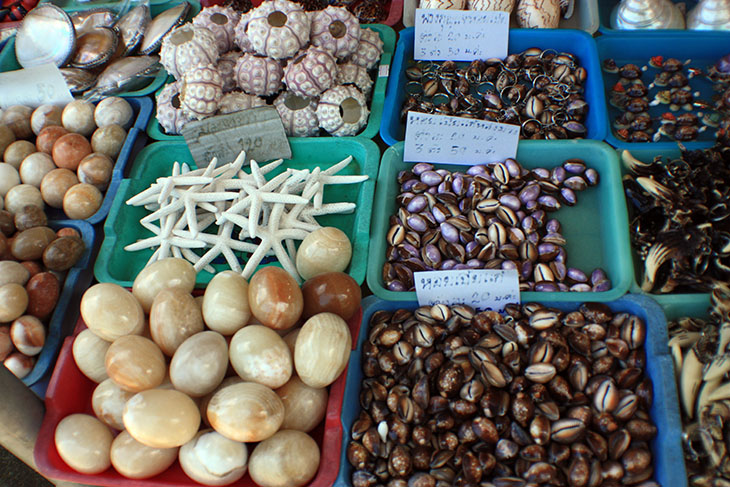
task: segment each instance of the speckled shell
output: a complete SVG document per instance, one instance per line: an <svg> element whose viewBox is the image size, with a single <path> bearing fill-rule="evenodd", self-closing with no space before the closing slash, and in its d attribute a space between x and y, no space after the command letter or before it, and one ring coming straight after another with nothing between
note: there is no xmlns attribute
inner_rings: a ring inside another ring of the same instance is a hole
<svg viewBox="0 0 730 487"><path fill-rule="evenodd" d="M259 56L251 53L246 53L237 62L235 68L235 76L237 84L243 91L249 94L261 96L267 96L277 93L282 87L283 83L284 71L280 63L276 60L271 58Z"/></svg>
<svg viewBox="0 0 730 487"><path fill-rule="evenodd" d="M348 61L366 68L371 69L378 63L383 52L383 42L380 38L379 34L375 31L370 29L362 29L360 41L356 50L348 59Z"/></svg>
<svg viewBox="0 0 730 487"><path fill-rule="evenodd" d="M172 31L163 40L160 55L160 61L167 71L174 76L176 80L180 80L187 71L197 66L204 65L216 65L219 55L214 34L205 28L196 27L191 24L186 24ZM188 35L192 33L192 39L176 45L173 41L183 35Z"/></svg>
<svg viewBox="0 0 730 487"><path fill-rule="evenodd" d="M251 10L249 12L242 14L238 23L235 28L234 33L234 42L242 52L253 52L253 47L249 38L246 32L251 15Z"/></svg>
<svg viewBox="0 0 730 487"><path fill-rule="evenodd" d="M467 0L467 9L471 10L494 11L503 11L511 13L514 8L515 0Z"/></svg>
<svg viewBox="0 0 730 487"><path fill-rule="evenodd" d="M369 115L365 97L358 89L352 86L337 86L326 91L321 97L318 105L316 111L319 122L319 126L334 136L352 136L357 135L367 123ZM342 102L348 98L352 98L356 100L360 106L360 117L353 123L346 123L342 116L340 106Z"/></svg>
<svg viewBox="0 0 730 487"><path fill-rule="evenodd" d="M182 108L173 106L173 98L180 93L180 82L174 82L167 85L156 97L157 109L156 115L158 121L167 134L174 135L179 134L185 124L192 119L184 114Z"/></svg>
<svg viewBox="0 0 730 487"><path fill-rule="evenodd" d="M419 8L428 9L441 9L460 10L464 9L465 4L465 0L421 0L419 4Z"/></svg>
<svg viewBox="0 0 730 487"><path fill-rule="evenodd" d="M560 19L560 0L520 0L516 10L516 17L519 27L524 28L558 28Z"/></svg>
<svg viewBox="0 0 730 487"><path fill-rule="evenodd" d="M255 107L266 105L266 101L260 97L239 92L232 92L224 95L219 102L219 114L227 114Z"/></svg>
<svg viewBox="0 0 730 487"><path fill-rule="evenodd" d="M184 114L195 119L202 119L215 114L218 109L218 105L223 95L222 88L222 81L220 75L214 66L210 65L206 66L199 66L187 72L183 77L180 98Z"/></svg>
<svg viewBox="0 0 730 487"><path fill-rule="evenodd" d="M230 51L220 56L217 67L223 83L223 92L228 93L234 91L237 87L235 66L237 61L243 54L239 51Z"/></svg>
<svg viewBox="0 0 730 487"><path fill-rule="evenodd" d="M289 90L295 94L302 96L309 97L317 96L334 85L337 73L337 67L335 59L328 51L312 46L310 46L307 50L302 53L293 61L288 64L285 69L285 76L284 80Z"/></svg>
<svg viewBox="0 0 730 487"><path fill-rule="evenodd" d="M252 10L246 31L254 49L257 53L277 59L284 59L292 57L309 41L310 31L310 18L300 5L288 0L271 0L263 2L259 7ZM270 24L269 15L277 11L286 15L286 22L280 27L276 27Z"/></svg>
<svg viewBox="0 0 730 487"><path fill-rule="evenodd" d="M336 84L340 85L354 84L365 96L368 96L372 88L373 82L365 68L353 63L350 62L338 65L338 70L336 80Z"/></svg>
<svg viewBox="0 0 730 487"><path fill-rule="evenodd" d="M292 93L285 91L276 98L273 103L277 110L283 123L286 134L291 137L310 137L319 135L319 123L316 113L316 109L318 102L318 98L308 98L309 102L304 108L293 110L286 105L287 97L294 96Z"/></svg>
<svg viewBox="0 0 730 487"><path fill-rule="evenodd" d="M234 40L234 30L239 21L240 14L231 8L215 5L204 9L192 19L193 26L206 28L212 32L216 40L218 51L222 53L229 51L235 47Z"/></svg>
<svg viewBox="0 0 730 487"><path fill-rule="evenodd" d="M314 13L312 17L310 40L313 45L326 49L339 59L345 58L354 52L357 48L361 34L360 24L356 17L343 7L329 6L323 10ZM345 30L341 30L337 31L337 25Z"/></svg>

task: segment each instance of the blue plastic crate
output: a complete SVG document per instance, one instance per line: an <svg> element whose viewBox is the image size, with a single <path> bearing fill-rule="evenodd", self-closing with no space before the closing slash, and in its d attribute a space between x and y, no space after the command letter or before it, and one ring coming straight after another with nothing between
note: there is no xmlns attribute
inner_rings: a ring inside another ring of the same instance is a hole
<svg viewBox="0 0 730 487"><path fill-rule="evenodd" d="M58 301L49 321L45 343L32 370L22 381L38 396L43 399L54 364L64 338L72 332L78 316L80 298L83 291L88 288L93 276L91 261L95 243L95 233L92 225L85 221L77 220L66 220L64 221L50 221L48 226L56 230L67 227L74 228L79 232L86 248L82 256L75 266L68 270L62 286Z"/></svg>
<svg viewBox="0 0 730 487"><path fill-rule="evenodd" d="M586 69L588 74L585 89L585 98L589 105L589 111L586 123L588 131L586 139L604 140L606 133L606 105L604 93L602 89L601 71L595 42L590 35L582 31L567 29L510 29L508 53L519 53L531 47L548 48L572 53L579 59L580 65ZM381 137L389 146L405 139L405 124L401 123L400 114L405 97L405 70L413 59L414 37L415 31L413 27L401 30L392 65L385 100L385 105L380 130Z"/></svg>
<svg viewBox="0 0 730 487"><path fill-rule="evenodd" d="M690 66L705 69L730 52L730 37L720 38L713 32L703 31L686 31L679 37L675 31L654 31L650 33L639 31L621 31L613 35L600 37L596 39L600 62L612 57L618 66L631 63L641 67L646 65L652 56L664 56L664 58L676 58L682 61L691 59ZM677 143L663 136L659 142L639 143L626 142L616 137L613 128L613 121L621 112L615 107L607 103L606 141L615 147L624 149L649 148L656 150L677 149ZM701 75L689 81L693 91L700 91L699 100L711 102L712 84ZM700 134L697 140L683 143L688 149L707 148L715 143L715 130L709 128ZM618 81L618 74L603 73L604 91L607 99L612 86ZM654 118L669 110L668 105L661 105L650 108L649 113ZM641 76L647 86L652 81L657 70L650 68ZM652 89L649 96L654 96L657 89ZM687 113L680 109L676 114Z"/></svg>
<svg viewBox="0 0 730 487"><path fill-rule="evenodd" d="M633 295L627 295L617 300L606 304L614 311L632 313L643 319L647 325L646 352L646 372L653 384L654 400L649 413L659 432L650 445L653 453L654 479L662 486L687 487L687 479L680 440L681 428L678 399L671 360L666 346L667 340L666 321L660 307L648 297ZM351 487L352 468L347 459L346 453L352 426L360 411L359 396L363 376L361 364L363 345L368 333L370 319L377 310L395 310L401 308L415 309L418 305L414 301L386 302L371 296L363 300L363 317L356 349L351 356L347 370L346 386L342 412L343 442L339 472L335 487ZM562 310L575 310L582 302L559 302L537 301Z"/></svg>

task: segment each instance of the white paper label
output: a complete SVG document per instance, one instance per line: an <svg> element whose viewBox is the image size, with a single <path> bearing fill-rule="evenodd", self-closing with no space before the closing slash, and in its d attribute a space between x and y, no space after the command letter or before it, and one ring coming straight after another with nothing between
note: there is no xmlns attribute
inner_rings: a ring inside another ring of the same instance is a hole
<svg viewBox="0 0 730 487"><path fill-rule="evenodd" d="M58 68L52 64L46 64L23 69L0 73L0 108L6 108L13 105L24 105L34 108L44 104L50 104L64 106L74 100L63 77Z"/></svg>
<svg viewBox="0 0 730 487"><path fill-rule="evenodd" d="M417 112L409 112L406 127L404 155L404 162L426 162L475 165L499 161L516 156L520 127L515 125L451 116L426 114Z"/></svg>
<svg viewBox="0 0 730 487"><path fill-rule="evenodd" d="M379 68L378 73L378 77L388 77L389 75L389 70L390 66L388 65L380 65Z"/></svg>
<svg viewBox="0 0 730 487"><path fill-rule="evenodd" d="M520 303L519 282L518 272L513 270L474 269L467 270L427 271L414 273L414 278L418 302L420 306L431 306L438 303L449 305L460 304L465 304L479 310L490 310L501 311L507 303Z"/></svg>
<svg viewBox="0 0 730 487"><path fill-rule="evenodd" d="M509 13L498 11L473 11L430 9L416 9L415 26L414 60L439 60L470 61L476 59L498 58L503 60L507 55L509 32Z"/></svg>

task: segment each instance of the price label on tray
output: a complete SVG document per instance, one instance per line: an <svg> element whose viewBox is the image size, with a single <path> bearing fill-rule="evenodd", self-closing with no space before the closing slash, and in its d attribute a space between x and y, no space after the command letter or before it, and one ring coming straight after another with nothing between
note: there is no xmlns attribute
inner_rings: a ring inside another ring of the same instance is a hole
<svg viewBox="0 0 730 487"><path fill-rule="evenodd" d="M420 306L431 306L438 303L449 305L460 304L465 304L479 310L489 310L501 311L507 303L520 303L519 282L518 272L514 270L476 269L468 270L428 271L414 273L414 278L418 302Z"/></svg>
<svg viewBox="0 0 730 487"><path fill-rule="evenodd" d="M437 60L470 61L477 59L498 58L502 59L506 57L509 37L509 13L498 11L473 11L430 9L416 9L415 24L414 60Z"/></svg>
<svg viewBox="0 0 730 487"><path fill-rule="evenodd" d="M64 106L74 100L59 69L54 64L46 64L23 69L0 73L0 108L6 108L13 105L24 105L33 108L46 104Z"/></svg>
<svg viewBox="0 0 730 487"><path fill-rule="evenodd" d="M409 111L407 121L405 139L404 162L428 162L454 164L481 164L499 161L516 156L520 128L519 126L481 120L441 115L435 115Z"/></svg>

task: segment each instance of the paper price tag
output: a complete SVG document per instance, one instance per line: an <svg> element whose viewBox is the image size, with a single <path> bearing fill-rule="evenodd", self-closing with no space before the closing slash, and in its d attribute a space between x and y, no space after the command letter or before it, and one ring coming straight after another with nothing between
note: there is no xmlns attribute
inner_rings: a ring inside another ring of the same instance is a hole
<svg viewBox="0 0 730 487"><path fill-rule="evenodd" d="M62 75L57 67L53 64L46 64L24 69L0 73L0 108L6 108L13 105L24 105L34 108L44 104L50 104L63 106L74 100Z"/></svg>
<svg viewBox="0 0 730 487"><path fill-rule="evenodd" d="M474 11L427 9L416 9L415 26L414 60L441 60L470 61L476 59L501 58L506 58L509 36L509 13L497 11Z"/></svg>
<svg viewBox="0 0 730 487"><path fill-rule="evenodd" d="M459 304L465 304L479 310L489 310L501 311L507 303L520 303L519 282L518 272L514 270L475 269L468 270L429 271L413 273L418 301L420 306L431 306L438 303L450 305Z"/></svg>
<svg viewBox="0 0 730 487"><path fill-rule="evenodd" d="M251 159L261 162L279 158L288 159L292 157L291 151L280 116L273 105L248 109L230 114L216 116L186 124L181 131L198 167L206 167L214 156L222 163L233 161L242 150L246 151L247 162Z"/></svg>
<svg viewBox="0 0 730 487"><path fill-rule="evenodd" d="M404 157L405 162L429 162L453 164L481 164L499 161L516 156L520 128L519 126L481 120L441 115L435 115L409 111L406 126Z"/></svg>

